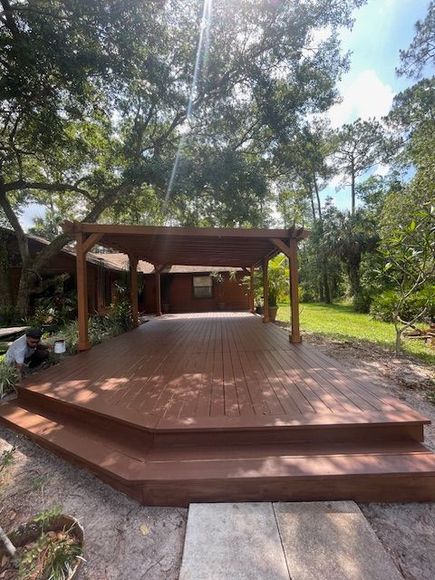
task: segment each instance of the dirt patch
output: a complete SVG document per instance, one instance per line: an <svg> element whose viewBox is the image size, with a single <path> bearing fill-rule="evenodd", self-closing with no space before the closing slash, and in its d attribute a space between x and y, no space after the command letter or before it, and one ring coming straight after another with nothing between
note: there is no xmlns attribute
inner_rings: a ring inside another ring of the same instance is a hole
<svg viewBox="0 0 435 580"><path fill-rule="evenodd" d="M116 491L85 471L74 467L23 437L15 434L5 428L0 428L0 452L11 447L16 447L14 464L9 468L0 488L0 523L8 531L14 529L42 510L61 504L64 513L74 516L82 524L85 534L85 557L87 561L79 573L78 580L174 580L178 578L184 540L187 509L145 507Z"/></svg>

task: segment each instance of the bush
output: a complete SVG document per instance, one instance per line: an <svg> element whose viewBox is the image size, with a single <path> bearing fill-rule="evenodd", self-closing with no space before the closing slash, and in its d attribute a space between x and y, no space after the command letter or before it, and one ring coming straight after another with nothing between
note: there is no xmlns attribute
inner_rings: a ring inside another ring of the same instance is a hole
<svg viewBox="0 0 435 580"><path fill-rule="evenodd" d="M429 284L417 292L411 295L406 301L401 309L400 316L403 320L407 321L411 320L426 307L426 318L435 319L435 285ZM370 312L375 319L381 320L387 322L393 322L393 315L398 303L399 297L396 291L392 290L387 290L374 299L371 307Z"/></svg>
<svg viewBox="0 0 435 580"><path fill-rule="evenodd" d="M19 380L17 371L14 366L10 365L3 361L0 361L0 399L11 393L15 391L15 388Z"/></svg>
<svg viewBox="0 0 435 580"><path fill-rule="evenodd" d="M362 288L359 293L353 298L353 307L356 312L362 313L366 313L370 312L370 309L372 301L372 297L369 292Z"/></svg>
<svg viewBox="0 0 435 580"><path fill-rule="evenodd" d="M120 301L115 305L113 305L111 309L107 314L101 315L96 315L89 317L88 326L89 342L93 345L101 343L104 339L121 334L126 331L132 328L133 323L130 305L125 301ZM71 354L76 353L78 348L78 322L75 320L65 325L64 327L48 338L47 342L52 344L57 340L65 340L67 352Z"/></svg>
<svg viewBox="0 0 435 580"><path fill-rule="evenodd" d="M40 327L46 326L63 327L73 320L76 314L77 308L77 300L75 291L71 291L66 293L56 293L52 296L38 298L35 304L35 310L29 321L29 325Z"/></svg>
<svg viewBox="0 0 435 580"><path fill-rule="evenodd" d="M300 286L299 289L299 299L301 303L312 303L317 301L317 295L315 290L309 286Z"/></svg>
<svg viewBox="0 0 435 580"><path fill-rule="evenodd" d="M22 324L24 319L20 316L17 312L14 306L10 305L6 306L0 306L0 327L18 326Z"/></svg>

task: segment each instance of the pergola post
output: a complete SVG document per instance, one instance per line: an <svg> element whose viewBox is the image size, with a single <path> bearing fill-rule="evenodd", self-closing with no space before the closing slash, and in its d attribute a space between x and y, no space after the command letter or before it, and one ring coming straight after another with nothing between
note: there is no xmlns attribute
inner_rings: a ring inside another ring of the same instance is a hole
<svg viewBox="0 0 435 580"><path fill-rule="evenodd" d="M80 232L76 234L76 259L77 281L77 298L78 320L78 330L79 334L78 349L80 351L84 351L90 349L90 346L88 334L88 304L87 281L87 272L86 255L87 251L85 245L85 235Z"/></svg>
<svg viewBox="0 0 435 580"><path fill-rule="evenodd" d="M138 317L139 313L138 304L138 285L137 272L138 258L133 255L129 255L129 277L130 299L132 315L133 326L134 328L138 326Z"/></svg>
<svg viewBox="0 0 435 580"><path fill-rule="evenodd" d="M299 318L299 303L298 280L298 271L297 248L297 242L295 239L291 239L289 244L290 248L289 256L289 270L290 292L291 318L291 334L290 339L292 343L301 343L302 341L300 333Z"/></svg>
<svg viewBox="0 0 435 580"><path fill-rule="evenodd" d="M255 270L254 266L251 266L250 271L250 281L249 298L250 308L251 314L255 312L254 291L254 274Z"/></svg>
<svg viewBox="0 0 435 580"><path fill-rule="evenodd" d="M160 267L156 266L155 267L155 282L156 302L155 306L156 310L156 316L161 316L162 314L161 299L161 286Z"/></svg>
<svg viewBox="0 0 435 580"><path fill-rule="evenodd" d="M262 262L263 280L263 291L264 303L263 318L263 322L266 323L270 321L269 312L269 290L268 267L268 258L264 258Z"/></svg>

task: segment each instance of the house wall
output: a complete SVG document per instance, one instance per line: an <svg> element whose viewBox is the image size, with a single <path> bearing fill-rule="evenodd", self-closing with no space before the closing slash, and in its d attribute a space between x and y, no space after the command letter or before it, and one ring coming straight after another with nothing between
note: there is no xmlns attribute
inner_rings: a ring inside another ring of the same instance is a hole
<svg viewBox="0 0 435 580"><path fill-rule="evenodd" d="M161 274L162 308L165 309L165 302L169 307L169 312L175 313L180 312L201 312L223 310L249 310L249 297L245 289L240 283L245 274L237 272L237 280L231 280L228 273L223 274L223 280L220 284L213 280L212 298L195 298L193 292L193 275L207 275L207 272L199 273ZM145 312L154 314L156 301L155 286L155 274L145 275L144 302Z"/></svg>
<svg viewBox="0 0 435 580"><path fill-rule="evenodd" d="M87 267L88 289L88 297L89 313L102 312L113 302L115 293L114 286L115 282L121 277L122 272L107 269L92 263L88 262ZM75 288L76 284L76 260L75 256L67 253L60 253L50 259L50 261L44 269L42 273L43 278L47 278L64 273L70 274L71 278L66 284L68 288ZM12 304L16 303L21 272L21 261L16 241L13 236L9 236L7 244L8 260L9 265L8 270L8 283ZM29 249L32 256L36 255L42 246L36 240L29 239ZM31 308L34 301L40 295L33 295L31 301ZM42 294L47 296L48 289Z"/></svg>

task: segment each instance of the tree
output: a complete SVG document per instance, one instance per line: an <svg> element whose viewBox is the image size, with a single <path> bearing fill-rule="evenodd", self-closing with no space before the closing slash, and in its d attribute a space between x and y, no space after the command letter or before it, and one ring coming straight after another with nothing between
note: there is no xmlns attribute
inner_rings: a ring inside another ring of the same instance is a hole
<svg viewBox="0 0 435 580"><path fill-rule="evenodd" d="M362 175L369 169L382 160L385 153L386 142L382 125L374 119L367 121L358 119L352 123L343 125L337 132L334 139L334 149L333 160L337 171L342 172L345 176L346 184L351 186L351 212L354 216L356 209L357 178ZM350 178L350 184L346 181Z"/></svg>
<svg viewBox="0 0 435 580"><path fill-rule="evenodd" d="M426 297L425 301L416 312L406 319L406 312L413 297L416 293L427 285L435 283L435 210L431 194L426 190L419 188L417 183L412 183L406 190L399 193L392 193L388 196L382 213L381 226L381 238L380 251L385 260L385 265L381 274L389 286L394 292L391 304L391 317L396 329L396 352L401 351L401 338L404 330L421 320L427 312L430 295Z"/></svg>
<svg viewBox="0 0 435 580"><path fill-rule="evenodd" d="M0 206L17 236L23 265L17 307L24 314L41 269L70 239L61 232L31 263L26 239L14 206L17 198L54 207L58 215L88 221L103 219L116 207L117 215L128 215L131 202L141 197L145 210L149 199L142 186L153 188L156 196L164 199L179 141L182 137L187 147L216 147L221 151L241 151L240 158L246 157L246 147L251 149L250 155L265 156L279 134L291 134L295 125L307 114L326 110L336 98L335 83L346 66L346 58L340 56L336 27L349 25L352 9L364 0L313 1L309 4L221 0L214 1L207 58L201 58L201 73L191 91L203 3L199 0L174 0L165 4L156 0L64 0L31 0L15 2L0 0L3 10L0 22L0 76ZM176 174L173 196L196 198L204 193L210 180L197 180L197 188L187 193ZM311 36L316 27L332 27L330 38L315 45ZM248 173L245 162L238 164L242 172ZM228 191L222 199L229 201Z"/></svg>
<svg viewBox="0 0 435 580"><path fill-rule="evenodd" d="M423 21L418 21L415 25L416 33L408 49L400 51L401 66L396 69L396 73L400 76L404 75L413 78L419 78L425 66L432 63L435 58L435 1L431 0L429 4L427 15Z"/></svg>
<svg viewBox="0 0 435 580"><path fill-rule="evenodd" d="M359 208L353 213L339 211L331 206L325 214L324 225L325 242L331 252L335 253L345 266L349 281L350 293L354 300L354 305L359 309L364 309L364 305L358 305L362 298L361 291L360 268L364 253L374 251L378 240L376 229L376 224L371 215L363 208Z"/></svg>

